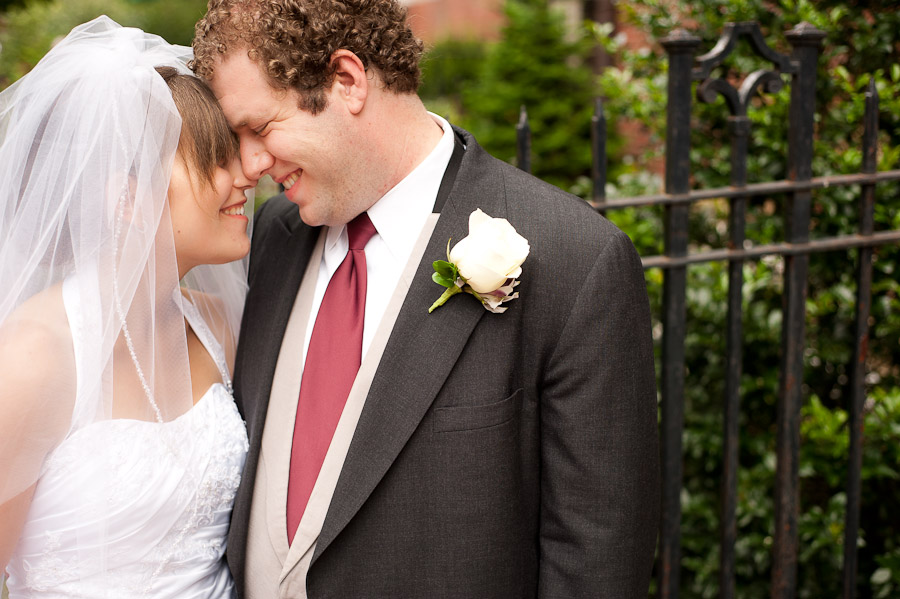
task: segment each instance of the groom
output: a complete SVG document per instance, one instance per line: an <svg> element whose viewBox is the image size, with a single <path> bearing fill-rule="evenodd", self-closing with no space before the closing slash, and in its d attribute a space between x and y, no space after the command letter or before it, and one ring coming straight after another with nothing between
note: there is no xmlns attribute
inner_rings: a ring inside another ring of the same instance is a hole
<svg viewBox="0 0 900 599"><path fill-rule="evenodd" d="M646 597L654 554L659 504L656 396L649 312L641 264L628 238L580 200L489 156L469 133L426 111L416 93L422 44L413 37L397 0L213 0L196 30L194 70L210 83L240 141L243 169L253 180L269 174L286 189L257 212L250 265L250 284L235 370L235 396L249 430L251 448L236 501L228 543L228 559L241 597L431 598ZM453 258L461 272L443 265L446 288L432 280L433 265L471 231L479 230ZM457 293L431 313L428 308L462 276L481 293Z"/></svg>

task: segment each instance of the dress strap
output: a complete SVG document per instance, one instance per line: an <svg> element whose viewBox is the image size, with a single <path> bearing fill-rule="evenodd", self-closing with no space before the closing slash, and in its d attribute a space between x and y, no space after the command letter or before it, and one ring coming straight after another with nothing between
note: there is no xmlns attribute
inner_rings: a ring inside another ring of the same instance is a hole
<svg viewBox="0 0 900 599"><path fill-rule="evenodd" d="M219 370L222 378L222 382L230 393L232 392L232 383L228 367L224 349L215 336L202 316L199 310L190 300L190 298L182 294L182 301L183 311L186 319L202 344L210 354Z"/></svg>

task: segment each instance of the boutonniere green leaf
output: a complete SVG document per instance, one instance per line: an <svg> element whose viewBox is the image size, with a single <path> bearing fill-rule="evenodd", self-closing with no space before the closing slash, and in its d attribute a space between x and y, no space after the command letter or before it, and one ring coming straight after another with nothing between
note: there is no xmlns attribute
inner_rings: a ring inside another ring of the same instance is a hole
<svg viewBox="0 0 900 599"><path fill-rule="evenodd" d="M455 285L459 277L459 271L455 264L451 262L442 260L433 261L433 267L435 271L432 275L433 281L442 286L449 288ZM447 254L449 259L449 249L450 241L448 240Z"/></svg>

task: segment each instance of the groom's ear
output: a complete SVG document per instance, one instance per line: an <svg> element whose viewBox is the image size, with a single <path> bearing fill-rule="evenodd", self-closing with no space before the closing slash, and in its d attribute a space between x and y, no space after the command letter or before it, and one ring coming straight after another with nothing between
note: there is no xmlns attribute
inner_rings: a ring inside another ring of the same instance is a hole
<svg viewBox="0 0 900 599"><path fill-rule="evenodd" d="M369 91L369 82L365 67L357 55L345 49L339 49L331 56L331 63L334 73L332 92L332 100L337 99L344 102L351 114L357 115L364 107Z"/></svg>

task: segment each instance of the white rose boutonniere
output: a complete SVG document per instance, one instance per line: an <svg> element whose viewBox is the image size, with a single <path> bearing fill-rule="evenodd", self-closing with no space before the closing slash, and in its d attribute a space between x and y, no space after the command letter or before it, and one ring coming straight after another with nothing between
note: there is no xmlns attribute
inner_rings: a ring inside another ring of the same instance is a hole
<svg viewBox="0 0 900 599"><path fill-rule="evenodd" d="M442 305L455 294L465 292L477 298L488 311L502 314L507 308L502 304L518 297L518 292L512 291L519 283L518 279L522 271L521 266L531 250L527 240L516 232L514 228L506 219L490 217L478 208L469 217L469 235L461 240L451 249L448 239L448 261L438 260L433 263L435 272L432 276L433 280L447 289L430 308L431 312Z"/></svg>

